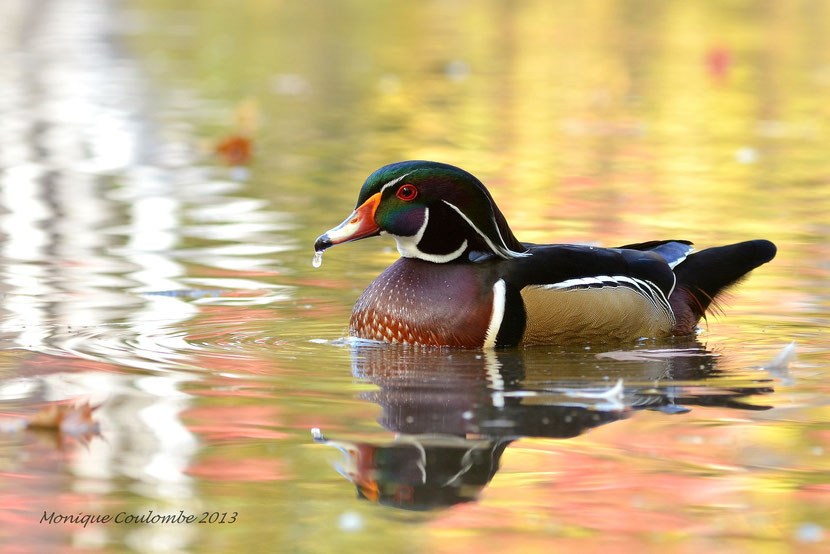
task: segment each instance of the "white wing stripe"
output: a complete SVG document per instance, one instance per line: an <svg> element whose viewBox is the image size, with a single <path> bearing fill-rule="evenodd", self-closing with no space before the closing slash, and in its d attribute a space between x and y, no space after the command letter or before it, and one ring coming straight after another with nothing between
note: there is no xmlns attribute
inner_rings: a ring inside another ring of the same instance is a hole
<svg viewBox="0 0 830 554"><path fill-rule="evenodd" d="M569 279L561 282L546 285L542 287L553 290L579 290L587 288L597 288L622 286L633 290L650 301L655 307L663 312L670 318L674 318L673 312L666 296L661 289L651 282L627 276L612 276L603 275L599 276Z"/></svg>

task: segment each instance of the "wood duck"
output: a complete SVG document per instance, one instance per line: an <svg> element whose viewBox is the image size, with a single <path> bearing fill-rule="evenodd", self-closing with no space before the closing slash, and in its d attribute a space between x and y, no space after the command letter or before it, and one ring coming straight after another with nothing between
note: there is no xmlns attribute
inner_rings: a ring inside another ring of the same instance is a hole
<svg viewBox="0 0 830 554"><path fill-rule="evenodd" d="M475 176L454 166L430 161L406 161L384 166L370 175L360 191L354 212L315 241L317 255L331 246L378 235L392 235L402 256L373 281L356 301L350 321L350 335L361 338L417 345L487 347L603 341L631 341L639 338L691 334L717 295L750 271L775 257L776 247L767 240L755 240L694 252L690 242L682 240L660 240L609 248L564 244L531 244L518 241L486 188Z"/></svg>

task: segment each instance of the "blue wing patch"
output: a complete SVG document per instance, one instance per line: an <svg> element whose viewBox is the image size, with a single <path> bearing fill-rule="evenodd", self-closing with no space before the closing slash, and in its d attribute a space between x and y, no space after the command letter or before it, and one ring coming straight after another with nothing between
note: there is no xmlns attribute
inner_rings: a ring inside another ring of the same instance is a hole
<svg viewBox="0 0 830 554"><path fill-rule="evenodd" d="M667 242L650 249L654 252L661 256L668 264L672 269L685 260L688 254L689 254L695 249L692 245L679 242Z"/></svg>

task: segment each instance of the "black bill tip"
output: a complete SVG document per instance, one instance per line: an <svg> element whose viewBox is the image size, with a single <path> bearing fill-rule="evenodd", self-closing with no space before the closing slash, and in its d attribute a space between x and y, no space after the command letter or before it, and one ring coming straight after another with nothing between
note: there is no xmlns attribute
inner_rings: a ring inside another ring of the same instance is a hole
<svg viewBox="0 0 830 554"><path fill-rule="evenodd" d="M314 244L314 248L315 252L321 252L333 246L333 243L329 237L327 233L317 238Z"/></svg>

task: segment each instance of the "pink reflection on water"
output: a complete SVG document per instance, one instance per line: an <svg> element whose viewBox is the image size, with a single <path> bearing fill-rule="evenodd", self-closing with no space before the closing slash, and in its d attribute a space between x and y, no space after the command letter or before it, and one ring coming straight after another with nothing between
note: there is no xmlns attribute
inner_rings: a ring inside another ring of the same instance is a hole
<svg viewBox="0 0 830 554"><path fill-rule="evenodd" d="M276 431L270 428L283 426L278 419L279 409L275 406L238 406L217 406L203 407L190 410L184 413L183 417L188 420L194 420L199 423L187 425L188 430L211 442L251 438L267 440L280 440L290 437L287 433Z"/></svg>
<svg viewBox="0 0 830 554"><path fill-rule="evenodd" d="M290 479L294 477L293 473L287 470L284 463L279 460L268 458L251 457L238 459L229 459L223 456L218 456L201 460L187 470L187 473L195 477L212 481L232 481L236 482L273 481Z"/></svg>
<svg viewBox="0 0 830 554"><path fill-rule="evenodd" d="M725 46L720 45L710 48L707 52L705 58L705 63L707 72L712 79L718 82L723 82L728 75L732 66L732 52Z"/></svg>

